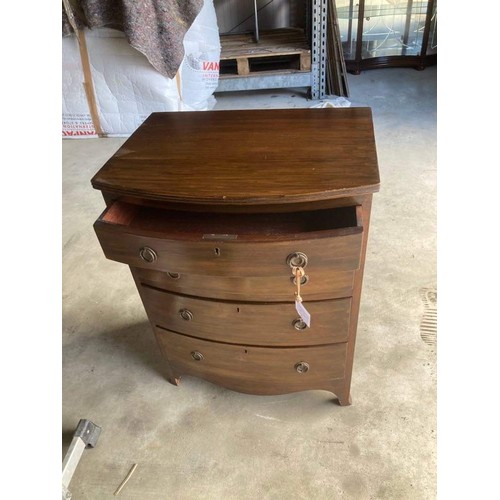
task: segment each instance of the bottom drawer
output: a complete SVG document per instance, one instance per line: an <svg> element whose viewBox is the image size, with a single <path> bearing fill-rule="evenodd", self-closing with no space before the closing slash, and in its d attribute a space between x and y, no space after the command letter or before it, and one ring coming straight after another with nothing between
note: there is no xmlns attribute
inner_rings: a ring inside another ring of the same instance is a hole
<svg viewBox="0 0 500 500"><path fill-rule="evenodd" d="M192 375L239 392L264 395L281 394L312 389L330 390L333 381L344 377L347 351L347 343L323 346L278 348L233 345L203 340L171 332L156 326L155 331L161 349L176 377L184 375Z"/></svg>

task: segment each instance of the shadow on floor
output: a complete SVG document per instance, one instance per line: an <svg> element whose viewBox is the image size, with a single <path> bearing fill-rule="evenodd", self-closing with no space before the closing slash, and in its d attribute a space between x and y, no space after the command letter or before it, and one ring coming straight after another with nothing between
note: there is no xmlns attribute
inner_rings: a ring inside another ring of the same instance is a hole
<svg viewBox="0 0 500 500"><path fill-rule="evenodd" d="M166 362L161 354L150 325L148 321L142 321L137 323L129 324L117 328L77 334L74 339L67 338L66 344L63 348L63 362L70 364L77 359L86 358L85 369L91 372L99 370L99 366L105 364L111 369L117 368L117 364L124 366L137 366L160 375L166 380L167 376Z"/></svg>
<svg viewBox="0 0 500 500"><path fill-rule="evenodd" d="M98 344L102 343L104 346L96 345L97 349L103 347L114 350L122 357L124 362L138 364L159 374L166 380L167 376L166 363L161 353L157 344L149 322L145 321L140 323L131 324L115 329L102 332L94 341Z"/></svg>

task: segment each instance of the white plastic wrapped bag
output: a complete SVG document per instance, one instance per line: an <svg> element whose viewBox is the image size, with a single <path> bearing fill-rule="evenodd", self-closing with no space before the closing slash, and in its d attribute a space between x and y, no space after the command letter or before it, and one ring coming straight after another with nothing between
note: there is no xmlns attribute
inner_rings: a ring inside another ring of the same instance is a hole
<svg viewBox="0 0 500 500"><path fill-rule="evenodd" d="M205 0L204 5L185 36L184 42L185 54L177 78L169 79L155 70L144 55L130 46L122 32L104 28L84 31L90 64L97 111L101 128L104 134L111 136L129 136L152 112L175 111L208 110L216 104L213 94L218 84L220 51L219 33L213 0ZM73 36L62 39L63 84L62 89L63 137L97 137L83 85L84 78L77 39Z"/></svg>
<svg viewBox="0 0 500 500"><path fill-rule="evenodd" d="M351 105L350 101L344 97L340 96L336 97L335 97L323 100L319 103L315 105L311 106L311 108L331 108L350 107Z"/></svg>
<svg viewBox="0 0 500 500"><path fill-rule="evenodd" d="M204 5L184 37L184 43L185 55L179 70L181 93L181 98L183 105L182 109L203 110L211 109L215 104L214 92L218 85L220 56L221 50L219 33L213 0L205 0Z"/></svg>
<svg viewBox="0 0 500 500"><path fill-rule="evenodd" d="M126 40L123 32L103 28L92 30L85 30L85 35L100 126L104 134L111 136L128 136L154 111L178 111L180 103L177 86L174 79L168 79L155 70L143 54L131 47ZM83 85L84 78L77 39L73 36L62 39L62 75L63 79L62 90L63 137L95 137L96 133L89 110L89 106Z"/></svg>

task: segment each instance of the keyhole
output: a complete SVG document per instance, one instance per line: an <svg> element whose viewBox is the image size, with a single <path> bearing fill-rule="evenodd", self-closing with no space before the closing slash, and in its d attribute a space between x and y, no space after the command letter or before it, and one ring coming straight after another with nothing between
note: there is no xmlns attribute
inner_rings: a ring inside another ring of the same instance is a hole
<svg viewBox="0 0 500 500"><path fill-rule="evenodd" d="M214 247L214 252L216 256L220 256L220 248L216 247L215 249Z"/></svg>
<svg viewBox="0 0 500 500"><path fill-rule="evenodd" d="M237 308L237 313L241 312L240 311L240 309L238 306Z"/></svg>

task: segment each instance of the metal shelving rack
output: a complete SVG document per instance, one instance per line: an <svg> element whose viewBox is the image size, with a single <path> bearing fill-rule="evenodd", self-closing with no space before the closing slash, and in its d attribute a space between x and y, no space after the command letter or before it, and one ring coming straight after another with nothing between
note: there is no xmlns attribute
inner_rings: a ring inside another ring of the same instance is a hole
<svg viewBox="0 0 500 500"><path fill-rule="evenodd" d="M252 74L235 78L220 79L216 91L217 92L251 90L281 88L287 88L306 87L310 89L310 95L312 99L316 100L325 98L326 80L326 69L327 7L328 0L311 0L308 14L310 29L311 51L311 70L286 74Z"/></svg>

